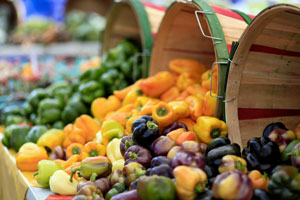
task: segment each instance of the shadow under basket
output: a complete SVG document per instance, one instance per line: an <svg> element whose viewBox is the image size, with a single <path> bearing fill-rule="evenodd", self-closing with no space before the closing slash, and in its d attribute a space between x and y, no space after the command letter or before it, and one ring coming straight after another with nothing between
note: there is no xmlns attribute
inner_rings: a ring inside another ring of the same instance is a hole
<svg viewBox="0 0 300 200"><path fill-rule="evenodd" d="M281 121L290 129L294 129L300 121L300 9L289 5L277 5L264 10L256 17L245 31L239 41L239 45L232 60L229 71L226 92L226 97L227 103L225 103L226 117L226 121L228 125L229 136L232 142L245 146L248 140L254 137L261 137L264 129L269 123Z"/></svg>

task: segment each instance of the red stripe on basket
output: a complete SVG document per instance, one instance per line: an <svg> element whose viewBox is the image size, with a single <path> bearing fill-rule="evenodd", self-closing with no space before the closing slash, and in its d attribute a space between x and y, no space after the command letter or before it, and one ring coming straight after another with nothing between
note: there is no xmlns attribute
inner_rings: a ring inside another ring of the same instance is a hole
<svg viewBox="0 0 300 200"><path fill-rule="evenodd" d="M227 44L228 51L230 54L231 50L232 44Z"/></svg>
<svg viewBox="0 0 300 200"><path fill-rule="evenodd" d="M275 48L271 47L264 46L260 45L257 45L253 44L250 49L250 51L257 52L267 53L272 54L288 56L298 57L300 56L300 52L296 52L285 50Z"/></svg>
<svg viewBox="0 0 300 200"><path fill-rule="evenodd" d="M238 108L238 114L239 120L248 120L255 119L268 118L277 117L296 116L300 116L300 110L292 109L268 109L250 108Z"/></svg>
<svg viewBox="0 0 300 200"><path fill-rule="evenodd" d="M147 2L144 2L143 0L143 5L147 7L153 8L158 10L166 12L164 11L168 10L164 7L160 6Z"/></svg>
<svg viewBox="0 0 300 200"><path fill-rule="evenodd" d="M244 19L238 14L232 11L218 7L214 6L211 5L211 6L216 13L230 17L236 19L244 21Z"/></svg>
<svg viewBox="0 0 300 200"><path fill-rule="evenodd" d="M155 40L157 33L152 33L153 40L154 38Z"/></svg>
<svg viewBox="0 0 300 200"><path fill-rule="evenodd" d="M205 52L193 50L182 49L170 48L165 48L162 50L166 51L181 52L186 53L199 54L214 55L215 55L214 52Z"/></svg>
<svg viewBox="0 0 300 200"><path fill-rule="evenodd" d="M69 196L55 195L50 195L45 199L48 200L71 200L75 197L73 196Z"/></svg>

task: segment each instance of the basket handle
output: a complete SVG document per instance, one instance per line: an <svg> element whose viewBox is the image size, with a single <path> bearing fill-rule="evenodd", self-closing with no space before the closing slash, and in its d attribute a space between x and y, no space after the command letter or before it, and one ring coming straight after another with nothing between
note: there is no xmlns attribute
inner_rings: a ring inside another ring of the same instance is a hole
<svg viewBox="0 0 300 200"><path fill-rule="evenodd" d="M212 85L213 81L211 80L213 80L212 76L213 78L213 74L214 66L217 64L226 64L227 66L228 62L215 62L212 64L211 73L210 88L210 96L216 98L222 98L223 100L224 96L216 96L212 95Z"/></svg>

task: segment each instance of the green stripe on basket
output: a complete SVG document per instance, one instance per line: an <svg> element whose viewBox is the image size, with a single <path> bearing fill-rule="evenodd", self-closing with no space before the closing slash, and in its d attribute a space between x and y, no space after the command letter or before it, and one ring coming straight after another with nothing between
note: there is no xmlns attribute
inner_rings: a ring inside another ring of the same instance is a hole
<svg viewBox="0 0 300 200"><path fill-rule="evenodd" d="M231 10L241 16L248 25L251 23L252 19L246 14L245 13L238 10L233 9Z"/></svg>

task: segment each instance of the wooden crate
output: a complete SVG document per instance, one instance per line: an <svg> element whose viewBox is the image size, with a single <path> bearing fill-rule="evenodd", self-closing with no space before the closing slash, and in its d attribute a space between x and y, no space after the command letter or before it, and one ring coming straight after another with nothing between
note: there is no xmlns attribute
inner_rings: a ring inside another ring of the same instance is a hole
<svg viewBox="0 0 300 200"><path fill-rule="evenodd" d="M214 62L217 62L219 75L218 86L218 96L224 96L224 90L228 59L232 41L238 40L247 26L247 24L244 20L244 18L251 19L247 15L209 5L203 0L195 0L191 1L186 1L174 2L168 9L160 25L152 52L150 67L150 76L162 70L168 70L168 64L170 60L177 58L184 58L197 60L205 65L209 69L211 68ZM223 104L223 98L219 98L215 115L219 118L222 118ZM197 15L202 27L202 32L200 28L196 16Z"/></svg>
<svg viewBox="0 0 300 200"><path fill-rule="evenodd" d="M144 76L148 76L148 71L150 59L150 54L152 49L153 41L153 36L155 36L162 18L166 9L165 8L156 6L149 3L142 2L138 0L125 0L121 1L116 1L113 5L107 17L107 22L105 30L102 38L102 42L101 55L102 55L109 49L115 47L120 40L125 39L130 39L135 41L140 44L144 53L148 54L147 56L143 56L143 62Z"/></svg>
<svg viewBox="0 0 300 200"><path fill-rule="evenodd" d="M300 9L289 5L279 5L269 8L263 11L255 18L251 24L245 31L239 41L239 45L235 53L230 66L226 91L226 99L230 101L225 104L226 112L226 119L228 126L229 136L232 141L244 146L249 139L255 137L261 137L265 126L272 122L282 121L289 129L294 129L300 121Z"/></svg>

